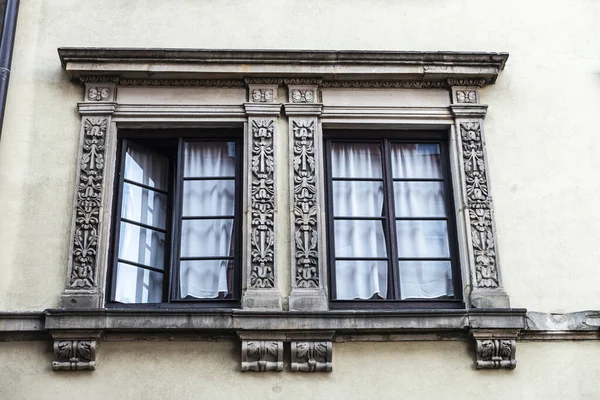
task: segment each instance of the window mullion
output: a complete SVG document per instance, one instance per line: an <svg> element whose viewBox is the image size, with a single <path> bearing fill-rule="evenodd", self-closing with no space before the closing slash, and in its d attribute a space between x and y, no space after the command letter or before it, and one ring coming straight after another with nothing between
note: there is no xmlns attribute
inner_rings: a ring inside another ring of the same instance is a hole
<svg viewBox="0 0 600 400"><path fill-rule="evenodd" d="M170 256L169 285L167 285L168 295L167 302L171 302L172 298L178 298L177 289L179 282L179 265L180 251L181 229L182 196L183 188L183 167L184 157L183 153L184 147L184 141L179 137L176 157L173 163L173 174L172 219L172 232L170 250Z"/></svg>
<svg viewBox="0 0 600 400"><path fill-rule="evenodd" d="M388 263L389 273L388 283L390 287L388 291L388 298L390 293L393 293L393 299L400 299L400 292L398 262L397 245L395 222L394 198L393 185L391 170L391 149L389 140L384 139L382 143L382 154L384 181L384 205L387 216L387 222L388 228L385 233L388 246L388 253L390 259Z"/></svg>

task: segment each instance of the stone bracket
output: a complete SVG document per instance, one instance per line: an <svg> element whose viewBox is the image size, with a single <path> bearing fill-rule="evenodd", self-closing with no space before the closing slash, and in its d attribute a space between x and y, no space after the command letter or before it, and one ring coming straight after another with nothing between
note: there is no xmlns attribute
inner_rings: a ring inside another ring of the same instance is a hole
<svg viewBox="0 0 600 400"><path fill-rule="evenodd" d="M96 354L99 340L101 336L101 332L86 332L51 332L54 342L52 367L54 371L67 371L94 370L96 366Z"/></svg>
<svg viewBox="0 0 600 400"><path fill-rule="evenodd" d="M475 365L476 369L514 369L516 366L516 340L520 331L519 329L472 329L470 333L473 338L476 342L476 361Z"/></svg>
<svg viewBox="0 0 600 400"><path fill-rule="evenodd" d="M328 372L332 371L332 341L291 341L291 369L294 373L298 371L305 372Z"/></svg>

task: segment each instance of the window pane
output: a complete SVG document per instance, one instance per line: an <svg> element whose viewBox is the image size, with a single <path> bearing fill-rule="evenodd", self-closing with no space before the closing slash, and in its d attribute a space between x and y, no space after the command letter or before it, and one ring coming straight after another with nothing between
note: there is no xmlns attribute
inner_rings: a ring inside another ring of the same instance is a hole
<svg viewBox="0 0 600 400"><path fill-rule="evenodd" d="M126 303L160 303L162 300L163 278L163 274L161 273L129 265L125 263L118 263L117 269L116 286L115 301Z"/></svg>
<svg viewBox="0 0 600 400"><path fill-rule="evenodd" d="M123 193L121 213L121 217L148 225L160 228L165 230L166 222L167 196L149 189L145 189L135 185L124 183L123 188Z"/></svg>
<svg viewBox="0 0 600 400"><path fill-rule="evenodd" d="M202 177L225 176L235 176L235 142L185 142L184 169L184 177Z"/></svg>
<svg viewBox="0 0 600 400"><path fill-rule="evenodd" d="M194 181L185 181L183 192L183 216L209 216L234 215L235 193L235 180L196 180Z"/></svg>
<svg viewBox="0 0 600 400"><path fill-rule="evenodd" d="M336 299L344 300L357 299L369 299L376 294L383 299L387 298L388 261L347 261L337 260L335 264L336 292Z"/></svg>
<svg viewBox="0 0 600 400"><path fill-rule="evenodd" d="M163 190L167 190L168 186L168 171L169 159L161 155L130 146L127 146L124 173L125 179L140 183L145 185Z"/></svg>
<svg viewBox="0 0 600 400"><path fill-rule="evenodd" d="M233 228L233 219L218 219L210 220L183 220L182 225L181 248L181 257L211 257L228 256L232 255L231 243Z"/></svg>
<svg viewBox="0 0 600 400"><path fill-rule="evenodd" d="M157 268L163 269L164 263L165 239L165 234L149 229L140 227L136 225L125 222L121 222L121 227L119 241L119 258L133 262Z"/></svg>
<svg viewBox="0 0 600 400"><path fill-rule="evenodd" d="M380 144L361 143L332 143L331 148L332 178L352 177L359 178L382 178L382 161Z"/></svg>
<svg viewBox="0 0 600 400"><path fill-rule="evenodd" d="M180 298L185 298L188 296L195 298L214 298L219 296L219 294L227 295L231 291L230 284L233 278L233 263L229 260L204 260L200 261L182 261L180 264Z"/></svg>
<svg viewBox="0 0 600 400"><path fill-rule="evenodd" d="M413 182L401 181L399 182L394 182L394 191L395 211L396 217L446 217L443 182Z"/></svg>
<svg viewBox="0 0 600 400"><path fill-rule="evenodd" d="M334 222L335 254L336 257L387 257L386 245L382 221L356 220L338 220Z"/></svg>
<svg viewBox="0 0 600 400"><path fill-rule="evenodd" d="M447 221L422 221L402 220L396 222L397 231L398 257L450 257L449 252L447 226Z"/></svg>
<svg viewBox="0 0 600 400"><path fill-rule="evenodd" d="M333 194L334 216L380 216L384 215L383 208L384 195L382 182L358 181L333 181Z"/></svg>
<svg viewBox="0 0 600 400"><path fill-rule="evenodd" d="M454 297L452 282L451 262L447 261L399 261L399 270L401 299L414 298L424 298L429 299L444 296Z"/></svg>
<svg viewBox="0 0 600 400"><path fill-rule="evenodd" d="M391 146L392 160L392 172L393 178L442 178L440 146L437 144L416 144L394 143Z"/></svg>

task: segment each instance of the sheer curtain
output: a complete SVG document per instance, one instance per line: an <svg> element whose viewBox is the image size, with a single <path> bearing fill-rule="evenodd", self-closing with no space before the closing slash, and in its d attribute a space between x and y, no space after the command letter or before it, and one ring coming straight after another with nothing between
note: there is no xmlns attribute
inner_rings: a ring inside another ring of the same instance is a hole
<svg viewBox="0 0 600 400"><path fill-rule="evenodd" d="M183 211L180 257L203 258L203 259L181 260L179 268L179 288L181 298L189 297L200 298L214 298L220 295L225 296L232 291L232 260L218 258L222 257L233 256L232 239L234 225L235 187L235 143L219 142L190 142L185 145L184 164Z"/></svg>
<svg viewBox="0 0 600 400"><path fill-rule="evenodd" d="M451 264L449 260L421 260L425 258L450 258L449 250L444 191L440 148L438 144L403 144L392 144L391 149L392 174L394 179L411 179L407 181L394 181L394 198L395 204L397 245L399 257L410 260L399 260L400 287L401 298L433 298L453 295Z"/></svg>
<svg viewBox="0 0 600 400"><path fill-rule="evenodd" d="M388 261L361 259L362 258L387 257L386 244L382 220L384 199L381 150L379 144L364 144L332 143L332 163L334 224L336 284L336 299L367 299L376 294L383 298L387 297ZM358 260L338 260L346 257L358 258ZM368 217L372 218L353 219L351 217ZM351 180L357 178L370 180Z"/></svg>
<svg viewBox="0 0 600 400"><path fill-rule="evenodd" d="M388 293L388 261L372 259L389 257L386 251L386 235L383 228L384 204L383 169L380 144L335 143L331 144L334 226L334 238L336 285L336 299L368 299L376 295L385 299ZM394 195L395 223L397 243L401 298L433 298L453 295L448 238L439 144L391 144L391 165ZM439 261L425 260L431 258L443 258ZM339 260L339 258L355 258L352 260Z"/></svg>

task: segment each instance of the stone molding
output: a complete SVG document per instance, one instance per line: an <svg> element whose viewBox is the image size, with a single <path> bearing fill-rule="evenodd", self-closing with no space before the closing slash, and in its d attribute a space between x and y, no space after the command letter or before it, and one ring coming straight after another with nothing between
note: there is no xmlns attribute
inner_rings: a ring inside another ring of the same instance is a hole
<svg viewBox="0 0 600 400"><path fill-rule="evenodd" d="M493 207L486 154L483 126L483 119L487 111L487 106L478 104L479 92L477 87L451 87L452 103L450 109L455 119L456 138L461 196L460 206L466 241L466 248L471 282L470 305L477 308L510 308L509 298L502 285L497 246Z"/></svg>
<svg viewBox="0 0 600 400"><path fill-rule="evenodd" d="M249 85L249 103L244 104L248 118L246 139L248 144L246 150L248 163L245 169L248 183L247 192L249 196L247 249L246 256L246 290L242 295L242 308L283 310L278 286L276 258L276 239L277 235L276 216L277 210L275 198L277 174L275 168L275 155L278 118L281 108L281 104L273 102L277 100L277 85Z"/></svg>
<svg viewBox="0 0 600 400"><path fill-rule="evenodd" d="M303 103L305 104L290 103L285 105L285 112L289 119L289 147L290 183L290 205L292 253L291 284L292 289L289 299L289 307L291 311L327 310L326 279L327 274L323 257L324 232L321 209L324 199L319 171L321 169L320 130L319 116L322 108L320 104ZM292 101L294 91L300 88L292 85L289 89L289 96ZM311 91L316 94L316 87L302 86L301 90Z"/></svg>
<svg viewBox="0 0 600 400"><path fill-rule="evenodd" d="M446 84L452 86L462 85L481 86L495 82L497 76L504 66L508 57L506 53L459 52L329 51L293 50L217 50L195 49L59 48L58 53L63 67L72 79L94 75L121 76L127 79L141 79L210 80L263 79L260 83L266 83L264 79L320 79L324 81L437 81L436 86Z"/></svg>

